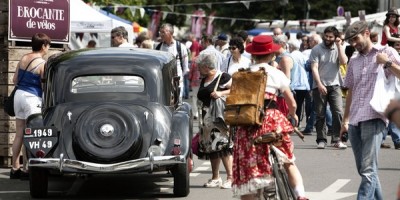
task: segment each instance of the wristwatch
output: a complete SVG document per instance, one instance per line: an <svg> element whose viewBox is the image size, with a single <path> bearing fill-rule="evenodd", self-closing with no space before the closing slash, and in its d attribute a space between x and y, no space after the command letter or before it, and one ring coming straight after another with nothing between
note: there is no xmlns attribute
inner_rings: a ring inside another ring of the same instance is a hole
<svg viewBox="0 0 400 200"><path fill-rule="evenodd" d="M392 61L388 60L390 61L387 61L384 65L385 70L386 68L390 68L392 65Z"/></svg>

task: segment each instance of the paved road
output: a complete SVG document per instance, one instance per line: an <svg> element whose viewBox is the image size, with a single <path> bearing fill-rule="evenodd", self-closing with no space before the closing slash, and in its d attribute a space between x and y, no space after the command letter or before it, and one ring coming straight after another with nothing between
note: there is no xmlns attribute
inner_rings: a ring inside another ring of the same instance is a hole
<svg viewBox="0 0 400 200"><path fill-rule="evenodd" d="M356 194L360 180L355 168L354 160L351 148L344 150L338 150L331 147L322 150L316 149L315 138L315 132L313 136L306 136L304 143L297 136L293 136L295 147L296 162L303 176L308 197L313 200L333 200L337 199L348 200L356 199ZM172 178L166 176L161 178L145 174L140 175L118 176L117 177L107 176L97 176L86 178L79 178L71 177L52 179L50 183L50 199L116 199L120 200L125 199L175 199L172 194ZM389 200L396 199L397 187L400 181L400 150L396 150L392 149L382 149L380 153L379 166L379 174L384 194L384 198ZM219 189L215 188L203 188L202 186L211 176L211 167L209 162L195 159L195 168L191 175L191 190L189 196L181 199L199 200L210 199L232 199L232 194L230 190ZM0 200L31 199L29 195L29 181L9 180L8 174L10 169L0 168ZM226 179L226 175L221 166L222 177ZM387 142L392 141L388 137Z"/></svg>

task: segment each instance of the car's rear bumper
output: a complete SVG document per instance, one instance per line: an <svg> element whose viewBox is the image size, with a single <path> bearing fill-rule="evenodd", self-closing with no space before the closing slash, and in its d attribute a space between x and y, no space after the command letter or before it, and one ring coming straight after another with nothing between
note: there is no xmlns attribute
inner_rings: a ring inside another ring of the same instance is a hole
<svg viewBox="0 0 400 200"><path fill-rule="evenodd" d="M84 172L100 172L104 173L111 172L116 172L128 170L132 170L149 169L151 172L155 166L159 167L164 166L168 166L181 163L185 163L186 159L184 155L162 156L152 156L144 158L116 163L110 164L102 164L83 161L68 159L64 159L62 153L59 158L33 158L29 159L28 167L35 167L51 169L58 169L62 172L68 169L73 169Z"/></svg>

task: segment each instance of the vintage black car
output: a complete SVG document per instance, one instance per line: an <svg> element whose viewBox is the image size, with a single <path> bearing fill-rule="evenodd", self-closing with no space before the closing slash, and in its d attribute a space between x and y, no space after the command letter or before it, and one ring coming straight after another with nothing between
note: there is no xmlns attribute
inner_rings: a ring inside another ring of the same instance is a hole
<svg viewBox="0 0 400 200"><path fill-rule="evenodd" d="M175 196L182 197L189 195L189 173L191 169L191 153L192 125L191 108L189 104L179 101L179 79L176 68L176 60L171 54L159 51L134 48L105 48L101 49L87 49L62 53L49 58L45 68L44 88L42 113L29 116L24 136L24 144L27 150L29 162L30 184L30 192L32 197L46 197L48 192L48 176L72 174L80 175L101 174L130 174L134 173L168 171L173 175L174 185L173 191Z"/></svg>

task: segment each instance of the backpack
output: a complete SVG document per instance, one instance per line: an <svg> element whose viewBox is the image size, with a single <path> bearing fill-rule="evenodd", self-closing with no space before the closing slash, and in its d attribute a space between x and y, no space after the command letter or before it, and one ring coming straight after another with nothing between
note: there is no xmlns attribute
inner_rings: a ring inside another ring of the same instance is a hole
<svg viewBox="0 0 400 200"><path fill-rule="evenodd" d="M226 105L224 113L224 116L226 124L234 126L243 126L262 125L263 118L264 114L264 99L265 89L267 81L267 74L264 68L260 68L260 70L255 72L250 71L250 69L241 69L237 72L232 75L232 85L230 89L230 93L226 99Z"/></svg>
<svg viewBox="0 0 400 200"><path fill-rule="evenodd" d="M180 62L182 71L182 73L184 69L183 68L183 61L182 57L181 44L179 41L176 41L176 47L178 54L178 55ZM160 50L161 48L162 42L161 42L156 46L156 50Z"/></svg>

